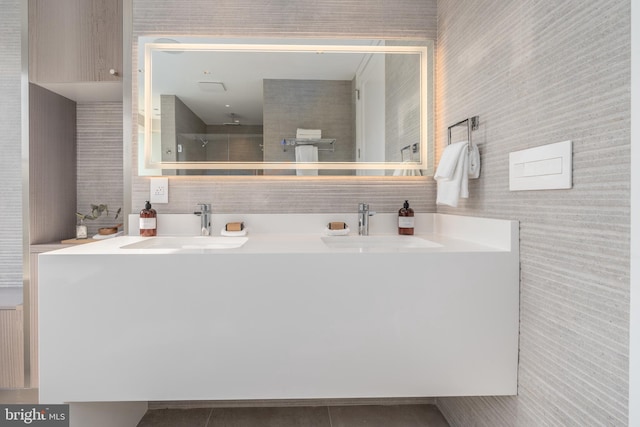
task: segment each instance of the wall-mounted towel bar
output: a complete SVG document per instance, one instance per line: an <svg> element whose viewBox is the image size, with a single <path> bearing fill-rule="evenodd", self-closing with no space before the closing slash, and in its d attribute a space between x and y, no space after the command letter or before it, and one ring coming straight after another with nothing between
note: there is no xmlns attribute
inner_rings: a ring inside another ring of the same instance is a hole
<svg viewBox="0 0 640 427"><path fill-rule="evenodd" d="M400 151L401 155L401 158L403 162L408 161L413 161L414 155L414 154L418 153L419 149L419 145L418 143L414 143L403 147Z"/></svg>
<svg viewBox="0 0 640 427"><path fill-rule="evenodd" d="M451 132L452 128L465 124L466 124L467 128L468 140L469 145L468 146L468 150L471 151L472 143L472 131L478 130L479 124L479 116L474 116L469 118L462 120L448 127L448 145L452 144L451 143Z"/></svg>
<svg viewBox="0 0 640 427"><path fill-rule="evenodd" d="M411 144L404 147L400 150L402 152L406 150L411 148L412 153L416 153L418 150L418 143L413 143L415 144Z"/></svg>
<svg viewBox="0 0 640 427"><path fill-rule="evenodd" d="M284 138L281 143L283 146L283 151L287 152L287 147L291 146L302 145L314 145L318 146L318 151L329 151L334 152L335 149L334 146L336 139L308 139L288 138Z"/></svg>

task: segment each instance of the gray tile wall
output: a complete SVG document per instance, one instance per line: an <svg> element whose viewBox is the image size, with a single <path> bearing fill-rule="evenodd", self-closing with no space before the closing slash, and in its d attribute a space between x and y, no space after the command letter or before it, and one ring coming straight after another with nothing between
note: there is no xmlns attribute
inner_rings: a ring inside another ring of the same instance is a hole
<svg viewBox="0 0 640 427"><path fill-rule="evenodd" d="M281 143L284 138L295 138L297 129L321 129L323 138L335 138L334 151L322 151L328 148L322 144L318 145L318 162L350 162L355 161L354 99L351 81L342 81L265 79L263 83L264 99L264 160L272 162L295 162L295 148L290 146L285 151ZM319 175L349 175L349 171L320 170ZM295 170L289 171L278 171L275 173L295 175ZM267 170L265 175L274 173Z"/></svg>
<svg viewBox="0 0 640 427"><path fill-rule="evenodd" d="M202 134L206 133L207 125L178 97L174 95L162 95L163 103L162 101L163 108L166 103L165 98L167 98L174 103L173 112L174 129L173 136L169 135L169 141L166 141L166 133L164 130L165 120L163 119L161 123L161 135L163 142L163 157L165 154L164 150L168 148L172 150L179 160L192 161L207 161L205 152L200 145L193 144L192 138L184 136L187 134ZM176 143L183 146L182 153L177 153L177 148Z"/></svg>
<svg viewBox="0 0 640 427"><path fill-rule="evenodd" d="M239 0L232 2L220 2L212 0L185 1L175 0L133 0L133 48L134 92L137 84L137 36L157 34L229 36L314 37L436 38L436 0L403 0L373 3L362 0L337 1L331 0L307 0L294 2L287 0ZM188 212L196 201L212 200L214 212L309 212L354 211L359 200L367 200L376 211L389 212L398 210L404 199L410 199L415 210L423 212L434 212L435 189L431 182L425 179L386 181L377 178L369 179L300 179L264 178L260 181L235 177L214 178L206 177L170 178L170 204L154 206L162 213ZM133 149L132 203L133 211L141 208L148 195L148 178L137 177L137 129L132 129ZM135 103L132 111L138 111Z"/></svg>
<svg viewBox="0 0 640 427"><path fill-rule="evenodd" d="M212 161L225 161L229 160L237 162L259 162L263 161L263 125L243 125L239 126L217 125L207 125L207 140L209 141L203 150L205 150L205 159ZM253 175L262 174L262 171L254 170L233 170L204 170L198 171L199 174L218 175ZM197 147L202 147L197 142L191 142Z"/></svg>
<svg viewBox="0 0 640 427"><path fill-rule="evenodd" d="M77 105L77 211L84 213L89 213L91 204L107 204L110 209L109 217L101 217L94 221L85 221L90 235L96 234L99 227L112 226L124 221L124 217L116 220L113 217L118 208L123 207L123 164L122 141L122 103L116 102L81 103Z"/></svg>
<svg viewBox="0 0 640 427"><path fill-rule="evenodd" d="M2 185L0 192L0 287L22 287L22 188L21 141L21 2L17 0L0 0L0 28L2 28L2 38L0 44L0 89L0 131L0 151L0 181Z"/></svg>
<svg viewBox="0 0 640 427"><path fill-rule="evenodd" d="M160 123L161 141L161 157L162 161L176 161L177 157L176 142L176 135L177 131L176 120L176 95L160 95L161 103L160 101L161 119Z"/></svg>
<svg viewBox="0 0 640 427"><path fill-rule="evenodd" d="M438 405L453 426L627 426L628 392L629 255L630 101L630 2L609 0L568 0L561 2L506 0L438 0L437 109L437 139L441 150L446 141L446 126L469 116L480 115L480 129L473 135L479 145L483 164L480 179L469 184L471 197L457 209L438 207L438 212L513 219L521 221L521 311L519 388L518 397L438 398ZM573 190L514 192L508 190L508 152L565 140L574 141Z"/></svg>
<svg viewBox="0 0 640 427"><path fill-rule="evenodd" d="M385 160L395 162L403 162L402 148L420 142L420 59L415 55L387 55L385 62L385 96L387 101L385 119ZM419 152L413 156L407 152L404 160L419 159Z"/></svg>

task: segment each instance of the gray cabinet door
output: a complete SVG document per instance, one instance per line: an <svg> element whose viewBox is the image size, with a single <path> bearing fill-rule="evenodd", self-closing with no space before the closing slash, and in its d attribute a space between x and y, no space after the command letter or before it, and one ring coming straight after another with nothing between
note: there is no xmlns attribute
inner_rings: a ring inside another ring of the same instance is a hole
<svg viewBox="0 0 640 427"><path fill-rule="evenodd" d="M30 80L37 83L55 83L120 81L122 72L122 0L29 0L29 34ZM115 74L109 73L113 69Z"/></svg>

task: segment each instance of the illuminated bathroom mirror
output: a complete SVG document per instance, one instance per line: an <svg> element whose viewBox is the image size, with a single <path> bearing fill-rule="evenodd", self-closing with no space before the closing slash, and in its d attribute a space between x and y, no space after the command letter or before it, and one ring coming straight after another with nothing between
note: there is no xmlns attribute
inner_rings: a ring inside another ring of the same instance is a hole
<svg viewBox="0 0 640 427"><path fill-rule="evenodd" d="M342 40L272 40L268 41L164 37L139 37L138 121L139 125L139 175L249 175L419 176L432 173L433 153L433 42L426 41Z"/></svg>

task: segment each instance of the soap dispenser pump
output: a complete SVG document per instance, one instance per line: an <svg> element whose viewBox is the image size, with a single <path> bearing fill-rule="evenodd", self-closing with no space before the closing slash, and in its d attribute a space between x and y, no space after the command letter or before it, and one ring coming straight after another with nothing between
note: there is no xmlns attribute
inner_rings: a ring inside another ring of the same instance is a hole
<svg viewBox="0 0 640 427"><path fill-rule="evenodd" d="M409 207L409 203L406 199L402 207L399 211L398 216L398 233L401 235L414 235L414 213L413 209Z"/></svg>
<svg viewBox="0 0 640 427"><path fill-rule="evenodd" d="M145 207L140 213L139 227L140 231L140 235L146 237L151 237L156 236L157 232L157 214L155 209L152 209L150 202L146 200Z"/></svg>

